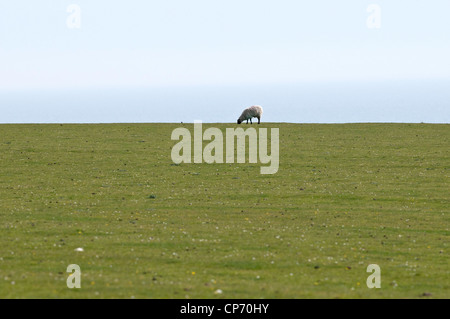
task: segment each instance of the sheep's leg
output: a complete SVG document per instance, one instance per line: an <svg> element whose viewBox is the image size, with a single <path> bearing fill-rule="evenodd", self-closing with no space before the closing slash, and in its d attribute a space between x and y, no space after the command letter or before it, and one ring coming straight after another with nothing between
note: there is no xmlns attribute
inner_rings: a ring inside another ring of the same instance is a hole
<svg viewBox="0 0 450 319"><path fill-rule="evenodd" d="M246 124L248 124L248 120L247 118Z"/></svg>
<svg viewBox="0 0 450 319"><path fill-rule="evenodd" d="M258 124L260 124L260 117L256 117L258 118Z"/></svg>
<svg viewBox="0 0 450 319"><path fill-rule="evenodd" d="M250 117L250 122L252 125L252 119Z"/></svg>

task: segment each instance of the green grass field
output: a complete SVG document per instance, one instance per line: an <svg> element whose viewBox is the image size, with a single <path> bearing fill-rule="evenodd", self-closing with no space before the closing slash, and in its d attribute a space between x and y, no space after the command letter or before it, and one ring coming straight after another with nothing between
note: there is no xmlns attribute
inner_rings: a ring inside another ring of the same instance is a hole
<svg viewBox="0 0 450 319"><path fill-rule="evenodd" d="M173 164L170 151L177 142L170 139L172 130L182 124L43 125L0 125L0 298L437 298L450 298L450 261L448 256L450 209L450 125L404 124L370 124L316 125L264 123L258 127L278 127L280 131L280 166L277 175L260 175L260 164ZM381 289L368 289L366 284L368 264L378 264L381 268ZM67 289L68 264L78 264L81 268L81 289ZM204 124L203 129L212 126L224 129L236 124ZM85 252L73 251L80 246ZM193 125L184 125L192 131Z"/></svg>

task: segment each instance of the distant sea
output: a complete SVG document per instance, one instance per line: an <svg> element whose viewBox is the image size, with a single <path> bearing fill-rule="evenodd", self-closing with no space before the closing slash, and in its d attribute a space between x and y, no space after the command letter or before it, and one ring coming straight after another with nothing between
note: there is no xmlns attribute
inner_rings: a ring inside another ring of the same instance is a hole
<svg viewBox="0 0 450 319"><path fill-rule="evenodd" d="M253 105L262 105L264 110L262 122L326 123L383 122L434 123L450 123L450 80L446 81L398 81L349 83L310 83L279 85L239 86L214 86L192 87L84 89L58 90L28 90L0 91L0 123L123 123L179 122L189 123L199 119L205 122L235 122L244 108Z"/></svg>

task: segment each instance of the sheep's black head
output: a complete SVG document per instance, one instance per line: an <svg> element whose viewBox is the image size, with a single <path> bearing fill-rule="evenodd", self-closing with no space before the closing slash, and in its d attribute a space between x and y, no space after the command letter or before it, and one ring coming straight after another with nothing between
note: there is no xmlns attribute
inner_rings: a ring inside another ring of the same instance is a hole
<svg viewBox="0 0 450 319"><path fill-rule="evenodd" d="M242 122L239 118L237 121L237 124L241 124Z"/></svg>

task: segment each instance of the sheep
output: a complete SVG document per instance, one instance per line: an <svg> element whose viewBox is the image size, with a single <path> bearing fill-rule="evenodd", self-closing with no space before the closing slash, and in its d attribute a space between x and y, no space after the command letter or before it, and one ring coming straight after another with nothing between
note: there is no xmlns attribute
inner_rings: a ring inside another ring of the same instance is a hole
<svg viewBox="0 0 450 319"><path fill-rule="evenodd" d="M238 117L237 124L241 124L242 122L246 120L247 121L246 123L248 124L249 119L251 124L252 124L252 118L254 117L258 118L258 124L260 124L260 119L262 115L263 111L262 107L258 105L254 105L244 110L239 118Z"/></svg>

